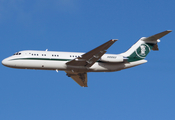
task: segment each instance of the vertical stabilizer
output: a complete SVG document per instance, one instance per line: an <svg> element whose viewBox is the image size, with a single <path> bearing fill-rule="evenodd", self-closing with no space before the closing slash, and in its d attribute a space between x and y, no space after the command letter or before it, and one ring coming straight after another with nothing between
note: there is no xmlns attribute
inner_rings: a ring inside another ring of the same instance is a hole
<svg viewBox="0 0 175 120"><path fill-rule="evenodd" d="M120 54L122 55L123 55L123 56L128 58L128 62L131 62L141 60L145 58L151 50L158 50L158 46L157 43L161 41L159 39L167 34L171 32L171 30L167 30L167 31L162 32L152 36L148 37L143 37L136 42L131 48L124 53Z"/></svg>

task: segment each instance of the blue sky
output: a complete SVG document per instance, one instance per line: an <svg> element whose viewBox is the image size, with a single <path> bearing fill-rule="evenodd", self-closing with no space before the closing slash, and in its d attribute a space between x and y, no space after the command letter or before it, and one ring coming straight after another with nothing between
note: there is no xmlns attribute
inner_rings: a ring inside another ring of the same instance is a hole
<svg viewBox="0 0 175 120"><path fill-rule="evenodd" d="M71 79L67 77L65 72L46 71L38 70L25 70L8 68L0 65L1 74L0 85L0 120L24 120L39 119L46 120L50 119L55 120L60 119L65 120L69 119L84 120L104 120L108 119L133 120L153 120L157 119L162 120L175 120L175 76L174 37L174 31L161 39L158 52L152 51L147 57L148 63L132 68L117 72L103 73L88 73L88 88L82 88ZM155 0L104 0L98 1L90 0L86 1L76 0L32 0L28 1L16 0L0 0L0 41L1 39L0 49L1 53L0 58L2 60L20 50L42 50L63 51L86 52L94 48L111 39L120 39L116 43L109 48L107 53L120 53L125 51L141 37L147 37L166 30L175 30L174 20L175 22L175 1Z"/></svg>

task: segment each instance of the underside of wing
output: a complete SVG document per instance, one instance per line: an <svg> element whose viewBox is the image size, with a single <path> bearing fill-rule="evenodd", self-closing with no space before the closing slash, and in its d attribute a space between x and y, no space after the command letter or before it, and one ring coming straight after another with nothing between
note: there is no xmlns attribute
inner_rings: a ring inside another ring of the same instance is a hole
<svg viewBox="0 0 175 120"><path fill-rule="evenodd" d="M74 59L66 63L66 65L71 66L87 67L90 67L97 61L101 58L101 56L105 54L107 49L115 42L118 40L109 40L109 41L94 49L84 54L80 57Z"/></svg>
<svg viewBox="0 0 175 120"><path fill-rule="evenodd" d="M81 86L84 87L88 87L87 84L87 73L86 72L82 73L78 73L69 71L69 72L66 71L68 77L70 77Z"/></svg>
<svg viewBox="0 0 175 120"><path fill-rule="evenodd" d="M105 54L107 49L114 43L118 40L110 40L109 41L90 51L84 54L80 57L74 59L66 63L68 69L72 70L72 72L70 71L66 71L68 77L70 77L75 81L81 86L83 87L87 87L87 72L83 72L83 70L87 71L89 67L90 67L97 61Z"/></svg>
<svg viewBox="0 0 175 120"><path fill-rule="evenodd" d="M144 38L143 41L147 42L148 43L154 43L155 44L152 49L153 50L155 51L156 49L156 51L159 50L158 45L157 43L161 41L159 39L166 35L167 34L173 31L169 30L166 30L166 31L159 33L149 37Z"/></svg>
<svg viewBox="0 0 175 120"><path fill-rule="evenodd" d="M161 38L167 34L173 31L169 30L166 30L166 31L159 33L149 37L146 38L142 41L151 42L157 42L157 40Z"/></svg>

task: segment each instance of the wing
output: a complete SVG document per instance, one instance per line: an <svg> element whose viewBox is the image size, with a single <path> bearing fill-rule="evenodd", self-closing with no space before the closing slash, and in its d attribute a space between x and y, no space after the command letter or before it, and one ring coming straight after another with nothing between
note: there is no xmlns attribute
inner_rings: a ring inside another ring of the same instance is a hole
<svg viewBox="0 0 175 120"><path fill-rule="evenodd" d="M72 66L87 67L91 67L96 61L100 59L102 55L106 53L106 51L113 43L117 41L117 40L112 39L98 47L84 54L80 57L74 59L66 63L68 66Z"/></svg>
<svg viewBox="0 0 175 120"><path fill-rule="evenodd" d="M84 87L88 87L87 84L87 73L85 72L86 73L81 73L69 72L71 71L68 72L66 71L68 77L70 77L81 86Z"/></svg>
<svg viewBox="0 0 175 120"><path fill-rule="evenodd" d="M90 51L84 54L80 57L74 59L66 63L67 66L72 68L72 72L70 71L66 71L68 77L70 77L81 86L83 87L87 87L87 73L85 72L76 72L75 73L74 68L79 68L79 69L83 68L90 67L98 60L100 59L102 55L106 53L106 51L113 43L117 41L117 40L112 39L114 40L109 40L109 41Z"/></svg>

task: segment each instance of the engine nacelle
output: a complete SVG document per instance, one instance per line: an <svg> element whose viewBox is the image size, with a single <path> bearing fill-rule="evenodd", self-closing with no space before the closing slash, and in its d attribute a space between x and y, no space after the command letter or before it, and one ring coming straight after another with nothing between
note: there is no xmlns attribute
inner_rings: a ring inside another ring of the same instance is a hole
<svg viewBox="0 0 175 120"><path fill-rule="evenodd" d="M124 62L124 60L125 60L123 56L119 55L103 55L100 60L100 61L107 62L114 62L112 63L120 62Z"/></svg>

